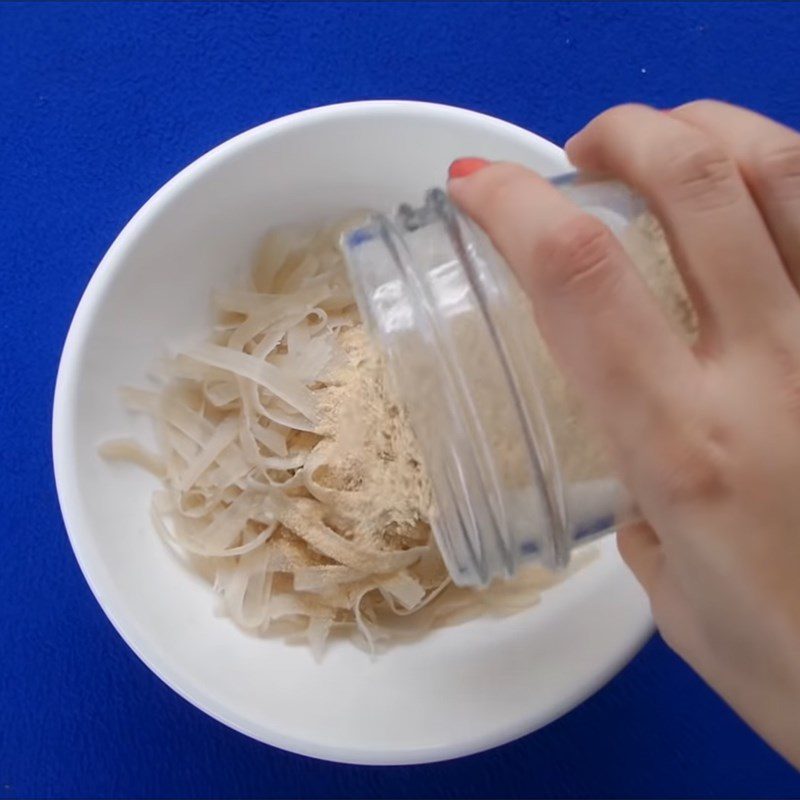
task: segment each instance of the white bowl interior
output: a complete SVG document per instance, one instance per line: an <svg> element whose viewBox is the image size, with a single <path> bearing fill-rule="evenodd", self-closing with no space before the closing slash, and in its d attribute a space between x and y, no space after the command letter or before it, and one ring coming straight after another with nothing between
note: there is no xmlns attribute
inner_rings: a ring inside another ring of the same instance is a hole
<svg viewBox="0 0 800 800"><path fill-rule="evenodd" d="M141 658L174 689L216 718L256 738L294 751L337 760L367 763L403 763L453 757L498 744L541 726L576 704L610 677L640 645L651 626L646 600L618 558L613 541L604 541L598 561L544 596L538 607L503 620L484 619L434 633L416 643L396 647L374 661L347 643L335 643L320 666L305 648L245 635L228 620L213 614L216 601L207 582L186 570L155 536L148 519L148 499L155 482L135 468L104 463L97 455L97 444L113 435L151 436L148 423L123 412L116 391L122 384L142 384L153 361L169 346L204 335L210 319L210 291L230 283L245 269L260 238L272 226L368 207L388 208L401 200L419 200L427 187L442 183L449 161L462 154L522 161L549 175L567 166L561 149L518 128L470 112L422 104L386 102L354 104L307 112L257 128L213 150L164 187L127 226L98 269L76 314L62 358L54 410L54 456L60 500L73 546L89 583L112 622Z"/></svg>

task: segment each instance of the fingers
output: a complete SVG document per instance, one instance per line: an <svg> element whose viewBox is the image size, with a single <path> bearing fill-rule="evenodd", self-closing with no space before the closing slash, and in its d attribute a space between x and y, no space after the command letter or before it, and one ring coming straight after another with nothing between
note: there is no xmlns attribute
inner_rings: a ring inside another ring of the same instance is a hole
<svg viewBox="0 0 800 800"><path fill-rule="evenodd" d="M698 366L688 349L679 341L618 241L596 218L583 213L542 178L518 165L494 164L466 178L450 181L450 193L456 203L483 228L517 275L533 302L539 327L557 362L581 393L591 414L601 423L624 454L635 461L642 455L641 442L656 421L674 415L676 393L695 382L688 377Z"/></svg>
<svg viewBox="0 0 800 800"><path fill-rule="evenodd" d="M617 532L617 546L622 559L631 570L648 595L652 595L657 581L663 568L663 553L660 542L653 529L648 524L643 522L624 527Z"/></svg>
<svg viewBox="0 0 800 800"><path fill-rule="evenodd" d="M760 210L795 287L800 289L800 134L756 113L724 103L713 101L697 101L672 110L669 115L697 128L718 140L735 161Z"/></svg>
<svg viewBox="0 0 800 800"><path fill-rule="evenodd" d="M736 338L751 337L770 327L777 315L796 312L797 298L769 232L732 157L718 139L677 118L645 106L620 106L599 116L567 144L567 152L574 164L582 170L616 177L637 189L649 202L664 225L675 259L692 291L701 295L700 307L707 317L701 321L707 333Z"/></svg>

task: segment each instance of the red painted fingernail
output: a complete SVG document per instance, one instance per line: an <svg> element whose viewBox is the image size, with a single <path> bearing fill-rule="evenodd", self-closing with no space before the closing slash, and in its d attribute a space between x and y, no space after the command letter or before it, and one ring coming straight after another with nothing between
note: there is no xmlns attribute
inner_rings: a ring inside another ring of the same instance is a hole
<svg viewBox="0 0 800 800"><path fill-rule="evenodd" d="M454 179L466 177L489 165L489 161L481 158L473 157L458 158L452 162L448 170L448 179Z"/></svg>

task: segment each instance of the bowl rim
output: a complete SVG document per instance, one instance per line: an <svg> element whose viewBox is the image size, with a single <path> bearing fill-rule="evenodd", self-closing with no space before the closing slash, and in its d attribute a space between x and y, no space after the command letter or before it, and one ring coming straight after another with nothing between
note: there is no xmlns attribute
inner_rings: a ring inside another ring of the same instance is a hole
<svg viewBox="0 0 800 800"><path fill-rule="evenodd" d="M563 150L555 144L517 125L476 111L436 103L405 100L364 100L316 107L277 118L247 130L219 144L184 167L149 198L122 229L101 260L87 284L75 312L62 349L54 391L52 418L52 458L57 494L65 528L78 565L94 597L120 637L156 676L185 700L224 725L258 741L305 756L342 763L369 765L396 765L438 762L481 752L515 740L554 721L592 695L627 664L653 632L653 623L649 612L642 614L636 625L630 627L624 646L607 658L590 680L549 706L547 712L529 716L493 735L475 733L452 744L420 749L372 750L319 743L285 735L267 725L244 719L220 703L189 674L151 648L147 634L112 598L103 585L110 579L101 561L92 552L80 509L80 494L72 468L70 426L76 411L80 357L90 333L94 313L107 285L112 281L131 243L170 200L208 170L254 141L333 117L400 114L453 120L502 131L537 148L567 169L569 165Z"/></svg>

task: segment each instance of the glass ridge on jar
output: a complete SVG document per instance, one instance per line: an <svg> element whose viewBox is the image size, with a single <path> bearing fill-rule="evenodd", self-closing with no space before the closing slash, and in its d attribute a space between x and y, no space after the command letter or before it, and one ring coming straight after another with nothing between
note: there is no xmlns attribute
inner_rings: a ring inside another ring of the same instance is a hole
<svg viewBox="0 0 800 800"><path fill-rule="evenodd" d="M368 332L384 356L394 391L407 410L432 486L436 510L431 526L453 581L461 586L481 586L496 578L510 578L522 563L535 560L552 569L566 567L573 549L636 517L628 496L596 450L602 450L573 407L535 325L530 302L484 232L455 207L442 189L431 189L418 209L404 204L392 215L374 214L363 224L343 235L342 246L358 304ZM644 209L642 201L621 183L587 180L576 173L553 179L553 183L583 209L601 218L618 237Z"/></svg>

